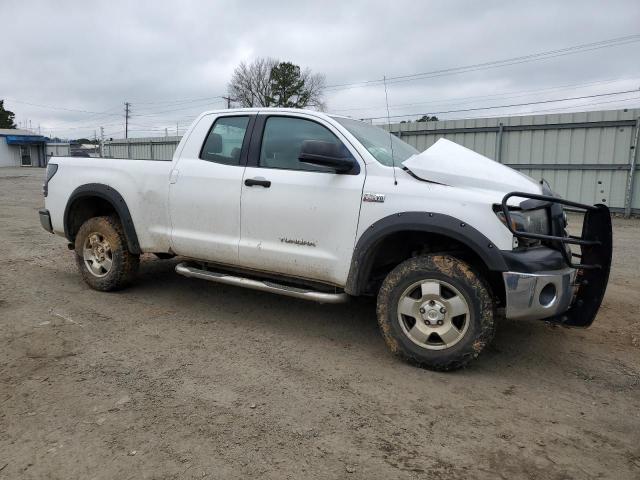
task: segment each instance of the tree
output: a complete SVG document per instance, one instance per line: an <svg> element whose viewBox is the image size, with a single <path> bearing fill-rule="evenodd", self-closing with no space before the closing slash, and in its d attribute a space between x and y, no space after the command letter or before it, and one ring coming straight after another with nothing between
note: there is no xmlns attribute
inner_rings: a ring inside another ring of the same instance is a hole
<svg viewBox="0 0 640 480"><path fill-rule="evenodd" d="M289 62L282 62L272 68L270 79L271 91L270 102L275 106L290 108L304 108L310 106L323 109L322 92L324 85L324 76L317 74L312 74L310 70L301 71L300 67Z"/></svg>
<svg viewBox="0 0 640 480"><path fill-rule="evenodd" d="M4 100L0 100L0 128L11 129L16 129L16 124L14 123L15 115L12 111L5 110L4 105Z"/></svg>
<svg viewBox="0 0 640 480"><path fill-rule="evenodd" d="M421 118L416 120L416 122L423 122L434 121L438 121L438 118L435 116L423 115Z"/></svg>
<svg viewBox="0 0 640 480"><path fill-rule="evenodd" d="M314 74L308 69L301 71L300 67L289 62L280 62L272 58L259 58L249 64L242 62L235 70L228 86L228 93L232 101L243 107L276 107L291 106L299 108L308 107L323 108L322 93L324 85L324 79L323 75Z"/></svg>
<svg viewBox="0 0 640 480"><path fill-rule="evenodd" d="M268 100L271 94L270 77L272 68L278 64L277 60L270 58L259 58L250 64L241 62L234 72L231 80L228 86L228 93L232 100L244 107L261 107L270 106Z"/></svg>

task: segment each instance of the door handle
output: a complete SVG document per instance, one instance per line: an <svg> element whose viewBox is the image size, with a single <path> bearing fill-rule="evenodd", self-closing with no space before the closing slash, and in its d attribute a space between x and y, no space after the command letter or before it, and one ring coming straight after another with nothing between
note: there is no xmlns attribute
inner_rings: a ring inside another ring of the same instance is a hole
<svg viewBox="0 0 640 480"><path fill-rule="evenodd" d="M246 179L244 183L245 185L250 187L253 186L261 186L265 188L269 188L271 185L271 181L263 179L255 178L251 179Z"/></svg>

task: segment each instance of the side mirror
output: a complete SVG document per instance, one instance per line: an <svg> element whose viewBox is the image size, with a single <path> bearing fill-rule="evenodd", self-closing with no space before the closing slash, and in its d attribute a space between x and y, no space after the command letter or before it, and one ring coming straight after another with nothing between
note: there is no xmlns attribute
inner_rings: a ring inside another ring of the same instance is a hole
<svg viewBox="0 0 640 480"><path fill-rule="evenodd" d="M334 169L338 173L347 173L353 169L358 163L347 153L343 152L337 143L314 140L307 140L303 142L299 157L299 160L304 163L326 167Z"/></svg>

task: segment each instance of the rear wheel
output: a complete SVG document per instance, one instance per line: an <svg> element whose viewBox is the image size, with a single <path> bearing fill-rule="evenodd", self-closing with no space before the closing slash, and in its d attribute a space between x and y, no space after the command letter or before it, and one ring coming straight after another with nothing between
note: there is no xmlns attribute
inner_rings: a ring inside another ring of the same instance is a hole
<svg viewBox="0 0 640 480"><path fill-rule="evenodd" d="M430 369L444 371L460 368L476 357L492 339L494 334L494 318L493 303L488 289L478 274L465 262L447 255L426 255L407 260L396 267L385 279L378 295L377 310L379 324L387 345L397 356Z"/></svg>
<svg viewBox="0 0 640 480"><path fill-rule="evenodd" d="M126 240L121 224L118 218L114 216L105 216L88 219L81 227L76 235L75 244L76 262L79 270L85 282L94 289L102 291L111 291L124 288L132 282L139 267L139 256L133 254L128 251Z"/></svg>

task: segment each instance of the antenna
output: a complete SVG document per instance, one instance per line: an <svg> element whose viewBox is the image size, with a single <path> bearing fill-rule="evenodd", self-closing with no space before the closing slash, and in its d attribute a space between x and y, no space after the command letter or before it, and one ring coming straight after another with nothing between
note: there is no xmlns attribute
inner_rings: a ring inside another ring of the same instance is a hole
<svg viewBox="0 0 640 480"><path fill-rule="evenodd" d="M394 185L397 185L396 170L395 164L395 160L393 148L393 140L391 130L390 116L389 109L388 97L386 79L385 75L383 78L385 92L385 96L387 115L388 130L389 135L391 155L392 159L392 164L394 181Z"/></svg>

